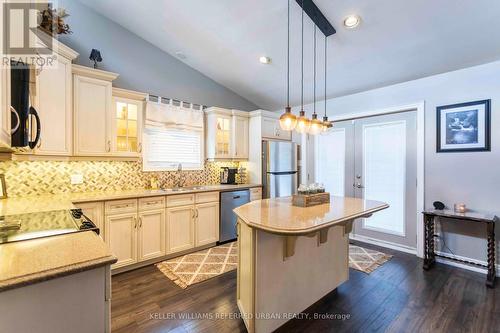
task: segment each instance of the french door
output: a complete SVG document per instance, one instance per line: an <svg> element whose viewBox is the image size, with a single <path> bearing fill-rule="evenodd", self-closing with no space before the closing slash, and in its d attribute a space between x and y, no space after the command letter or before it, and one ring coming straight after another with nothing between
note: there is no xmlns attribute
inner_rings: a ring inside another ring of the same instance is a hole
<svg viewBox="0 0 500 333"><path fill-rule="evenodd" d="M417 164L416 151L416 112L404 112L335 123L333 129L325 135L316 137L316 180L324 184L327 190L334 195L362 198L386 202L391 206L387 209L379 212L368 219L359 219L354 223L353 235L403 246L412 249L416 248L416 168Z"/></svg>

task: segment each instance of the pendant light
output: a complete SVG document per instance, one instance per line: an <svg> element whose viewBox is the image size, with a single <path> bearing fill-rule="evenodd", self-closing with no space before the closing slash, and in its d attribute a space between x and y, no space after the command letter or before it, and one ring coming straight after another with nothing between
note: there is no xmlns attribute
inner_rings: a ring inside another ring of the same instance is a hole
<svg viewBox="0 0 500 333"><path fill-rule="evenodd" d="M281 129L288 131L292 130L296 127L297 121L297 117L291 113L291 109L289 99L290 101L290 0L288 0L288 16L287 39L287 105L285 109L285 113L280 116L280 125Z"/></svg>
<svg viewBox="0 0 500 333"><path fill-rule="evenodd" d="M333 127L332 122L328 121L327 110L327 96L326 98L327 92L327 37L325 34L325 42L324 51L325 55L324 60L324 108L324 114L322 127L322 131L324 132L328 131L329 128Z"/></svg>
<svg viewBox="0 0 500 333"><path fill-rule="evenodd" d="M304 8L303 10L304 5L304 1L302 0L302 38L301 42L302 46L301 55L301 110L298 118L297 119L296 131L301 134L308 133L311 125L311 121L305 116L303 94L304 96Z"/></svg>
<svg viewBox="0 0 500 333"><path fill-rule="evenodd" d="M316 135L323 131L323 122L319 120L316 111L316 33L317 27L315 24L314 31L314 53L313 51L314 56L313 65L314 70L313 79L314 83L313 84L313 112L310 129L309 130L309 134Z"/></svg>

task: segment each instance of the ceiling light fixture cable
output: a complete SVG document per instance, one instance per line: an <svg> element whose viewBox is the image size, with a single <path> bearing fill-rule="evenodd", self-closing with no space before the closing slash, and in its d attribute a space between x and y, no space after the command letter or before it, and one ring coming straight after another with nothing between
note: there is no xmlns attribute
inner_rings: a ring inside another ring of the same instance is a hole
<svg viewBox="0 0 500 333"><path fill-rule="evenodd" d="M285 108L285 112L280 117L280 127L284 130L288 130L288 131L292 130L296 127L297 121L296 116L291 113L290 100L290 1L292 0L288 0L287 33L287 105Z"/></svg>
<svg viewBox="0 0 500 333"><path fill-rule="evenodd" d="M313 62L313 66L314 70L313 77L314 82L313 83L313 112L310 129L309 132L310 134L315 135L319 134L322 130L323 125L322 121L318 120L317 114L316 111L316 33L317 27L315 24L314 31L314 50L313 55L314 57Z"/></svg>
<svg viewBox="0 0 500 333"><path fill-rule="evenodd" d="M309 119L305 116L304 105L304 7L304 0L302 0L302 20L301 27L302 31L301 32L301 110L299 116L297 120L297 124L296 128L297 132L302 134L304 133L308 133L311 123Z"/></svg>
<svg viewBox="0 0 500 333"><path fill-rule="evenodd" d="M327 110L327 36L325 35L324 56L324 113L322 130L325 132L330 128L333 127L332 122L328 121Z"/></svg>

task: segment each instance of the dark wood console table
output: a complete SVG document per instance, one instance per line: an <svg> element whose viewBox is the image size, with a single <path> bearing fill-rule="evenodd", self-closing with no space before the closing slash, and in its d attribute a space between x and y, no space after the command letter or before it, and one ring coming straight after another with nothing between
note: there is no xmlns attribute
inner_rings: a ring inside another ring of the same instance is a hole
<svg viewBox="0 0 500 333"><path fill-rule="evenodd" d="M490 214L484 214L475 212L457 213L452 210L431 210L423 212L424 218L425 233L424 238L424 262L423 269L427 270L431 269L435 262L435 257L441 257L456 261L483 267L486 267L488 270L486 282L487 287L494 288L495 286L496 271L495 250L495 224L500 221L500 220L496 215ZM442 218L485 224L486 225L487 239L487 265L478 264L444 255L439 255L435 253L434 244L434 223L436 218Z"/></svg>

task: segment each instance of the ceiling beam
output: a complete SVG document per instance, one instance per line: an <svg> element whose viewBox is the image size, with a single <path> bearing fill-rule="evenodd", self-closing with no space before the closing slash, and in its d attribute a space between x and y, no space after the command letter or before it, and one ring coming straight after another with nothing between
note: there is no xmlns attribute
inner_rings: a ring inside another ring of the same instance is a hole
<svg viewBox="0 0 500 333"><path fill-rule="evenodd" d="M312 0L295 0L301 8L303 3L303 9L311 19L316 25L323 33L327 37L336 33L336 30Z"/></svg>

